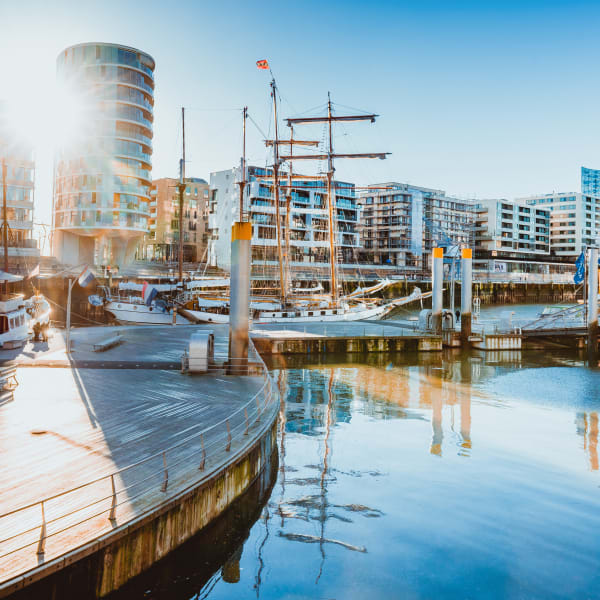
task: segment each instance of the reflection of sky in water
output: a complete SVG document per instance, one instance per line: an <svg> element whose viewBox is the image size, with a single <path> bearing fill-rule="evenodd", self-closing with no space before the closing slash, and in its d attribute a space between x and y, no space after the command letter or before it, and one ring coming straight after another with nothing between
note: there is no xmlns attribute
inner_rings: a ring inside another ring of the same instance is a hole
<svg viewBox="0 0 600 600"><path fill-rule="evenodd" d="M511 355L463 359L456 354L407 359L371 365L341 363L274 371L286 398L279 477L268 503L242 549L239 583L226 584L218 573L203 590L211 598L439 598L519 598L600 597L600 498L597 447L600 374L556 357L549 359L534 354L521 363ZM551 360L556 366L544 369L535 368Z"/></svg>

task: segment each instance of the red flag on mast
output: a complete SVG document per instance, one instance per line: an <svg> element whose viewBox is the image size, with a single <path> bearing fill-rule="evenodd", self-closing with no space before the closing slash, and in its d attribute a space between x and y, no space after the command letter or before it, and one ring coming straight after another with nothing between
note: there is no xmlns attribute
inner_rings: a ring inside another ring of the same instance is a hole
<svg viewBox="0 0 600 600"><path fill-rule="evenodd" d="M267 70L269 69L269 65L267 60L259 60L256 62L257 68L265 70Z"/></svg>

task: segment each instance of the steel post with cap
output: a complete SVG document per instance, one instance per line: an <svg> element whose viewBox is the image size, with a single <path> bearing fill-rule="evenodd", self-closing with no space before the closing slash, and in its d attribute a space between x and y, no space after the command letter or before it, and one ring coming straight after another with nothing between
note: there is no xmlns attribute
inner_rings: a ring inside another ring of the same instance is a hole
<svg viewBox="0 0 600 600"><path fill-rule="evenodd" d="M435 247L432 253L432 326L433 332L437 335L441 335L442 331L443 290L443 256L444 252L442 247Z"/></svg>
<svg viewBox="0 0 600 600"><path fill-rule="evenodd" d="M230 290L229 366L228 373L233 374L245 374L247 370L249 334L250 285L252 224L248 222L237 222L232 225L231 255Z"/></svg>
<svg viewBox="0 0 600 600"><path fill-rule="evenodd" d="M472 249L468 248L463 248L461 254L461 313L460 317L461 321L461 343L463 347L467 346L469 338L471 334L472 292Z"/></svg>
<svg viewBox="0 0 600 600"><path fill-rule="evenodd" d="M589 359L596 361L598 357L598 335L599 331L598 318L598 247L590 247L588 251L588 340L587 347Z"/></svg>

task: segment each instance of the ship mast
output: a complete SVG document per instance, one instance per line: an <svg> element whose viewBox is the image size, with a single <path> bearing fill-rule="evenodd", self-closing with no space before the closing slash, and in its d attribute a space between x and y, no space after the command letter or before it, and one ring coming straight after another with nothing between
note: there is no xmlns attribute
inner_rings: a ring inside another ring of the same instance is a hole
<svg viewBox="0 0 600 600"><path fill-rule="evenodd" d="M178 273L179 281L183 283L183 218L184 192L186 187L185 178L185 110L183 106L181 110L182 122L182 157L180 160L180 180L178 185L179 197L179 234L178 257Z"/></svg>
<svg viewBox="0 0 600 600"><path fill-rule="evenodd" d="M241 178L239 184L239 189L240 193L239 198L239 221L244 223L244 192L247 181L246 180L246 123L248 112L248 108L244 107L242 111L243 121L243 143L241 163Z"/></svg>
<svg viewBox="0 0 600 600"><path fill-rule="evenodd" d="M303 117L286 119L289 128L296 124L304 124L327 123L329 132L329 142L326 154L280 156L280 160L327 160L327 186L328 222L330 249L330 271L332 306L337 306L339 300L337 282L335 246L335 226L334 222L335 212L335 195L333 181L334 170L334 158L374 158L385 159L389 153L335 153L333 146L333 134L332 123L339 121L369 121L374 122L378 115L374 114L354 115L345 115L339 116L333 115L331 98L328 92L327 116L321 117Z"/></svg>
<svg viewBox="0 0 600 600"><path fill-rule="evenodd" d="M285 255L286 277L286 286L290 285L291 281L291 270L290 247L291 202L292 196L292 163L288 162L288 184L286 192L286 204L285 227ZM291 156L293 153L293 126L290 130L289 151Z"/></svg>
<svg viewBox="0 0 600 600"><path fill-rule="evenodd" d="M327 193L328 211L329 215L328 222L330 249L331 297L332 295L332 305L337 307L338 299L337 275L336 270L335 240L334 207L335 200L333 196L332 183L334 171L333 160L333 147L332 124L331 119L332 115L330 95L328 91L328 126L329 134L328 157L327 184Z"/></svg>
<svg viewBox="0 0 600 600"><path fill-rule="evenodd" d="M278 125L276 91L277 91L275 79L273 78L271 82L274 114L274 142L273 187L275 204L276 228L276 234L278 257L280 281L280 296L283 309L287 304L286 290L284 272L283 256L281 238L280 202L279 197L279 168L280 164L279 153Z"/></svg>
<svg viewBox="0 0 600 600"><path fill-rule="evenodd" d="M8 254L8 230L7 207L7 167L5 158L3 156L2 161L2 186L3 208L3 219L2 232L3 236L4 264L5 277L6 277L4 284L4 293L8 298L8 273L9 269Z"/></svg>

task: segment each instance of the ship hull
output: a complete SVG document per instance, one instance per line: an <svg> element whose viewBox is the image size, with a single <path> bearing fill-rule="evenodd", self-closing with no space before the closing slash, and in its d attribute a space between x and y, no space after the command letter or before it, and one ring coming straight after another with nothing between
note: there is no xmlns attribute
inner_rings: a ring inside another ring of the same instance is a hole
<svg viewBox="0 0 600 600"><path fill-rule="evenodd" d="M105 310L121 323L128 324L138 324L149 325L153 324L160 325L165 325L172 324L173 320L172 311L163 312L160 308L150 307L142 304L138 304L119 302L108 302L105 306ZM176 324L190 324L190 322L182 316L178 314L176 320Z"/></svg>

